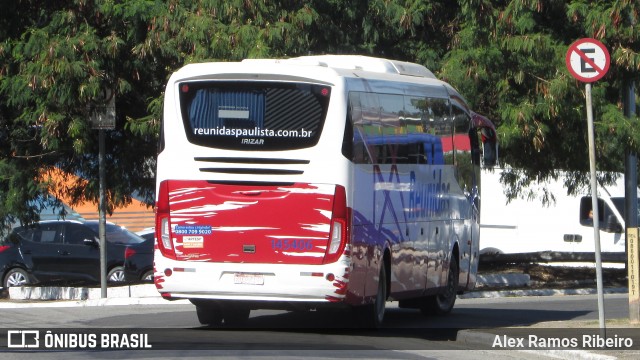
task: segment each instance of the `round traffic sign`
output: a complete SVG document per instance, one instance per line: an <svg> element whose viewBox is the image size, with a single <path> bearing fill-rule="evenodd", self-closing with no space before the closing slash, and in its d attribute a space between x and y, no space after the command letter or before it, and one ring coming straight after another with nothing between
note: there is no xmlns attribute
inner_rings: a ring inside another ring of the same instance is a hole
<svg viewBox="0 0 640 360"><path fill-rule="evenodd" d="M605 75L609 68L610 62L610 56L606 47L598 40L590 38L583 38L573 43L569 48L566 55L566 64L571 74L578 80L584 82L593 82L599 80Z"/></svg>

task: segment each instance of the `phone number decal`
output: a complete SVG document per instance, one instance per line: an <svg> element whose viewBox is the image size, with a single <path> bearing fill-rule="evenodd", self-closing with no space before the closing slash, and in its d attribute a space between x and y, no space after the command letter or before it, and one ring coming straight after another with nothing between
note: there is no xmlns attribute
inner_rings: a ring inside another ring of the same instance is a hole
<svg viewBox="0 0 640 360"><path fill-rule="evenodd" d="M175 235L210 235L212 232L212 227L204 225L176 225L173 231Z"/></svg>

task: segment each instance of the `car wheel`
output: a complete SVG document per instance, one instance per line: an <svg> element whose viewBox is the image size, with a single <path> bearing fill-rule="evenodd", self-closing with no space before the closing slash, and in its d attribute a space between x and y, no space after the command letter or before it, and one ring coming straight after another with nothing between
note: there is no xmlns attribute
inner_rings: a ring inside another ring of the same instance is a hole
<svg viewBox="0 0 640 360"><path fill-rule="evenodd" d="M107 281L110 282L123 282L125 281L124 274L124 268L121 266L116 266L109 271L107 277Z"/></svg>
<svg viewBox="0 0 640 360"><path fill-rule="evenodd" d="M150 271L145 272L141 278L142 281L145 282L153 282L154 278L154 274L153 270L148 270Z"/></svg>
<svg viewBox="0 0 640 360"><path fill-rule="evenodd" d="M3 282L3 286L6 288L17 286L27 285L30 283L28 273L24 270L20 268L14 268L9 270L6 275Z"/></svg>

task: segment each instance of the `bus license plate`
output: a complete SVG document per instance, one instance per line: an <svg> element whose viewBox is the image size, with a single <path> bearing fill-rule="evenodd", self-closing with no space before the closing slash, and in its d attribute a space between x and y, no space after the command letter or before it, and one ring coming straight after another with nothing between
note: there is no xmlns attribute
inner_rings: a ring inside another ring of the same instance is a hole
<svg viewBox="0 0 640 360"><path fill-rule="evenodd" d="M261 274L254 274L236 273L234 277L234 283L237 284L261 285L265 284L264 283L264 276Z"/></svg>

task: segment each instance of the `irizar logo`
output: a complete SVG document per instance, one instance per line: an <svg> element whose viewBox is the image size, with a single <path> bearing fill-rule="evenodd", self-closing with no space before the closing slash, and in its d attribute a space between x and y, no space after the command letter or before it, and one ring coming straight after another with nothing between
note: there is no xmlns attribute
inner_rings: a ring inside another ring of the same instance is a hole
<svg viewBox="0 0 640 360"><path fill-rule="evenodd" d="M264 139L248 138L244 138L241 140L241 144L245 145L264 145Z"/></svg>

